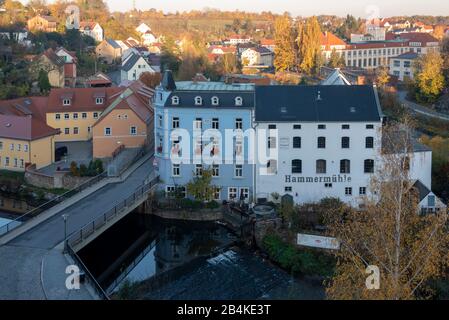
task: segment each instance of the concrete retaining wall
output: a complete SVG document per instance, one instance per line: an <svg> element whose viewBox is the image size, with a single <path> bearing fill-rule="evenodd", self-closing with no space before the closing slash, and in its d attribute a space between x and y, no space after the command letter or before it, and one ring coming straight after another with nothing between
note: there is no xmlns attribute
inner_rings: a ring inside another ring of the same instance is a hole
<svg viewBox="0 0 449 320"><path fill-rule="evenodd" d="M35 170L35 164L26 169L25 174L25 181L29 184L34 186L48 189L57 188L72 189L78 186L92 178L90 177L76 177L72 176L66 171L55 172L53 176L50 176L42 173Z"/></svg>

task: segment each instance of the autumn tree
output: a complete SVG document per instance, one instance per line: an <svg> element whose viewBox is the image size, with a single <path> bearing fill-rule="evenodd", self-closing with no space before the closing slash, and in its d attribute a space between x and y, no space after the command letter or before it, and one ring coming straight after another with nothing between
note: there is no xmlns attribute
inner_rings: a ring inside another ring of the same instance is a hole
<svg viewBox="0 0 449 320"><path fill-rule="evenodd" d="M162 43L161 52L161 65L162 71L167 70L167 69L172 71L176 74L178 71L180 64L180 60L179 55L180 57L179 49L175 41L172 37L166 37Z"/></svg>
<svg viewBox="0 0 449 320"><path fill-rule="evenodd" d="M376 83L379 87L383 89L390 81L390 77L389 72L387 67L383 66L376 68Z"/></svg>
<svg viewBox="0 0 449 320"><path fill-rule="evenodd" d="M341 68L345 66L345 62L344 59L341 54L338 53L334 48L331 53L330 58L329 56L328 66L332 68Z"/></svg>
<svg viewBox="0 0 449 320"><path fill-rule="evenodd" d="M416 86L416 100L422 102L435 102L441 93L445 85L445 81L443 73L443 60L440 54L436 52L430 52L418 58L415 64L415 75L414 75Z"/></svg>
<svg viewBox="0 0 449 320"><path fill-rule="evenodd" d="M160 73L149 72L145 72L140 75L139 80L147 86L151 88L154 88L160 84L162 77Z"/></svg>
<svg viewBox="0 0 449 320"><path fill-rule="evenodd" d="M202 172L200 176L195 176L187 185L187 190L188 194L192 196L197 200L207 202L205 201L210 201L214 199L214 195L217 187L211 184L213 175L212 169L203 168Z"/></svg>
<svg viewBox="0 0 449 320"><path fill-rule="evenodd" d="M308 18L303 28L302 29L302 33L300 37L299 50L300 63L299 64L300 70L306 73L306 74L310 74L318 69L322 63L322 57L320 40L321 34L321 30L317 19L314 15L314 17Z"/></svg>
<svg viewBox="0 0 449 320"><path fill-rule="evenodd" d="M371 180L370 191L362 199L363 210L351 209L342 214L336 210L328 215L329 232L340 240L341 248L336 254L338 259L335 274L327 289L327 297L333 299L386 299L390 300L424 298L429 298L432 293L427 282L440 276L449 263L448 258L448 246L447 213L420 215L418 190L414 188L414 180L410 177L409 167L412 160L412 131L407 121L402 124L389 124L383 128L383 148L379 166ZM368 289L367 266L376 266L379 271L379 287Z"/></svg>
<svg viewBox="0 0 449 320"><path fill-rule="evenodd" d="M295 59L296 54L294 42L294 36L291 25L290 19L287 15L283 15L275 20L275 50L274 65L277 71L289 71L294 67L296 58Z"/></svg>

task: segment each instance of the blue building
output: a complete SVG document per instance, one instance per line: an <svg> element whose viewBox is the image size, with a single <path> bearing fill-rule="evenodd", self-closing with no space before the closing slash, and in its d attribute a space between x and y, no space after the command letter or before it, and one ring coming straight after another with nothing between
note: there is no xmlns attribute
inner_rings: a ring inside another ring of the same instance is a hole
<svg viewBox="0 0 449 320"><path fill-rule="evenodd" d="M249 161L248 139L243 136L243 132L251 127L254 105L254 84L226 84L219 82L201 82L187 81L175 82L170 71L166 71L161 84L157 88L154 96L155 138L155 156L161 180L161 186L168 194L179 188L183 189L196 176L200 176L204 169L212 170L213 174L212 184L217 187L214 198L218 200L242 200L251 201L254 167Z"/></svg>

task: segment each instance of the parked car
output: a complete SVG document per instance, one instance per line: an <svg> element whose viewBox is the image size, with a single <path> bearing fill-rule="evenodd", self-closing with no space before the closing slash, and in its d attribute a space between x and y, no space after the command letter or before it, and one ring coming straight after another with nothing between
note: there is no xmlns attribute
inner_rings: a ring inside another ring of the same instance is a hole
<svg viewBox="0 0 449 320"><path fill-rule="evenodd" d="M61 147L57 148L56 147L55 154L55 161L60 161L64 155L65 156L66 156L68 151L66 146Z"/></svg>

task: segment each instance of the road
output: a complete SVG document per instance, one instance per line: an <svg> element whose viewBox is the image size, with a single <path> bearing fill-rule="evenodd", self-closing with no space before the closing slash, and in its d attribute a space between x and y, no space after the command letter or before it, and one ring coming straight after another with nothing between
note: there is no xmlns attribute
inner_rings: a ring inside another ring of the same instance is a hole
<svg viewBox="0 0 449 320"><path fill-rule="evenodd" d="M52 249L64 240L64 223L61 214L68 214L68 234L76 231L86 224L102 214L107 210L114 207L115 203L125 200L137 187L141 185L152 171L152 157L137 168L123 183L109 184L83 199L78 203L63 210L56 215L11 241L7 244L0 247L0 299L46 299L48 295L43 288L42 267L44 258L54 253ZM65 274L65 266L61 265L57 272Z"/></svg>
<svg viewBox="0 0 449 320"><path fill-rule="evenodd" d="M410 101L406 99L407 93L408 92L402 91L398 91L397 95L400 102L410 109L414 110L413 111L426 116L428 117L435 118L440 120L449 121L449 115L440 113L433 110L429 108Z"/></svg>

